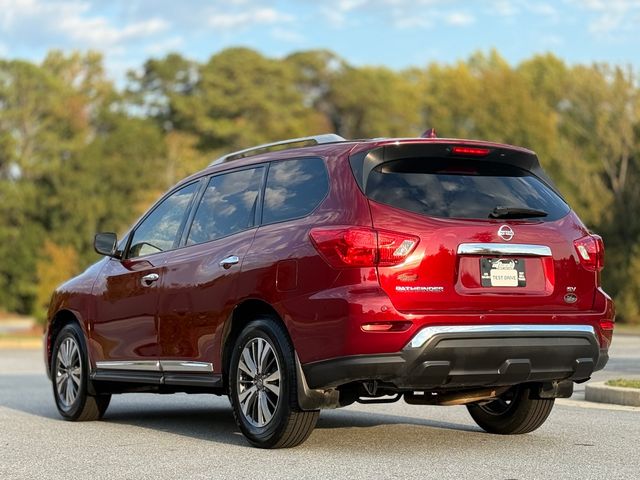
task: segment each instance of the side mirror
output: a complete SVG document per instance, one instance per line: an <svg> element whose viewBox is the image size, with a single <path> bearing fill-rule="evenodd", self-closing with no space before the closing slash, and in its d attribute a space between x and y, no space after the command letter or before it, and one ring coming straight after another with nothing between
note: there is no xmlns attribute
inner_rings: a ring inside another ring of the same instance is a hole
<svg viewBox="0 0 640 480"><path fill-rule="evenodd" d="M97 233L94 238L94 248L97 253L103 255L111 257L117 257L116 250L117 252L117 235L112 232L104 232L100 233Z"/></svg>

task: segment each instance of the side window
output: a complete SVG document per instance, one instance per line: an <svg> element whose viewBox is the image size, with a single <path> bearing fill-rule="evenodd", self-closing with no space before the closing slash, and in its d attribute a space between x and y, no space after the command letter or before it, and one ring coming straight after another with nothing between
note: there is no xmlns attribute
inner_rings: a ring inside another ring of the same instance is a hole
<svg viewBox="0 0 640 480"><path fill-rule="evenodd" d="M218 175L211 178L195 214L187 239L187 245L191 245L206 242L251 228L255 223L255 214L262 183L264 168L255 168Z"/></svg>
<svg viewBox="0 0 640 480"><path fill-rule="evenodd" d="M328 190L328 176L323 160L319 158L304 158L306 159L287 160L273 162L270 166L266 186L262 223L265 224L279 222L304 216L312 212L324 198Z"/></svg>
<svg viewBox="0 0 640 480"><path fill-rule="evenodd" d="M160 203L144 220L135 230L127 258L132 258L160 252L174 248L177 237L191 199L198 187L198 181L180 189L172 194Z"/></svg>

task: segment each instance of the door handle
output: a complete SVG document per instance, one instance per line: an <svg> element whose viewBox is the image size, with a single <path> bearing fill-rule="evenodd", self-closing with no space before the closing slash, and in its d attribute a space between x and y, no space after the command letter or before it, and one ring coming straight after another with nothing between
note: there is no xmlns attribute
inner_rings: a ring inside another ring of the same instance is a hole
<svg viewBox="0 0 640 480"><path fill-rule="evenodd" d="M225 269L229 269L232 266L238 264L240 260L238 256L234 255L232 255L227 257L219 262L219 265Z"/></svg>
<svg viewBox="0 0 640 480"><path fill-rule="evenodd" d="M151 273L142 277L141 282L143 286L150 286L159 279L159 275L156 273Z"/></svg>

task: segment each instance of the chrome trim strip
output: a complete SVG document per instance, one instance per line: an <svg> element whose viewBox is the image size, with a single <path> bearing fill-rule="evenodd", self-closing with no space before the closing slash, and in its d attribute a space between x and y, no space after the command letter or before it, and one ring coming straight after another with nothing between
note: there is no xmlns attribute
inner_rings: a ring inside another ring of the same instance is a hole
<svg viewBox="0 0 640 480"><path fill-rule="evenodd" d="M191 372L195 373L200 372L208 373L213 372L213 364L205 362L184 361L176 360L161 360L160 363L162 371L173 372Z"/></svg>
<svg viewBox="0 0 640 480"><path fill-rule="evenodd" d="M530 256L543 257L552 255L551 249L547 246L541 245L517 244L489 243L463 243L458 246L457 253L460 255L507 255Z"/></svg>
<svg viewBox="0 0 640 480"><path fill-rule="evenodd" d="M160 362L156 360L136 360L134 361L106 361L96 362L96 369L122 370L152 371L161 372Z"/></svg>
<svg viewBox="0 0 640 480"><path fill-rule="evenodd" d="M213 364L205 362L198 362L178 360L164 360L158 361L136 360L134 361L106 361L96 362L96 369L119 370L137 371L172 372L209 373L213 372Z"/></svg>
<svg viewBox="0 0 640 480"><path fill-rule="evenodd" d="M410 341L406 347L417 348L421 347L429 341L432 337L442 334L472 334L493 333L497 334L528 333L546 333L550 334L557 333L592 335L597 344L597 339L595 329L589 325L541 325L519 324L513 324L509 325L467 325L445 326L432 326L421 329Z"/></svg>

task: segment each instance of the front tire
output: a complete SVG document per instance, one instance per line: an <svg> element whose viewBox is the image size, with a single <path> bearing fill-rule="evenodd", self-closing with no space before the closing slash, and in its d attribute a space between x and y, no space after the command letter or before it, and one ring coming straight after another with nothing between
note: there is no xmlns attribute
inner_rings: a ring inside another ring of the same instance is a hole
<svg viewBox="0 0 640 480"><path fill-rule="evenodd" d="M294 352L285 330L275 319L265 318L250 322L239 335L235 343L229 367L229 396L235 419L241 431L251 444L260 448L285 448L297 446L308 438L315 426L319 415L319 411L302 411L297 405L297 385Z"/></svg>
<svg viewBox="0 0 640 480"><path fill-rule="evenodd" d="M467 405L467 409L474 420L482 429L490 433L506 435L513 434L523 434L531 432L540 427L547 419L553 407L555 399L542 399L533 397L531 388L527 386L516 386L509 390L500 398L484 404L475 404Z"/></svg>
<svg viewBox="0 0 640 480"><path fill-rule="evenodd" d="M82 332L78 324L71 324L64 327L57 336L54 345L51 362L51 374L54 397L57 409L63 418L72 421L89 421L101 419L110 404L111 395L105 395L93 396L88 394L89 363Z"/></svg>

